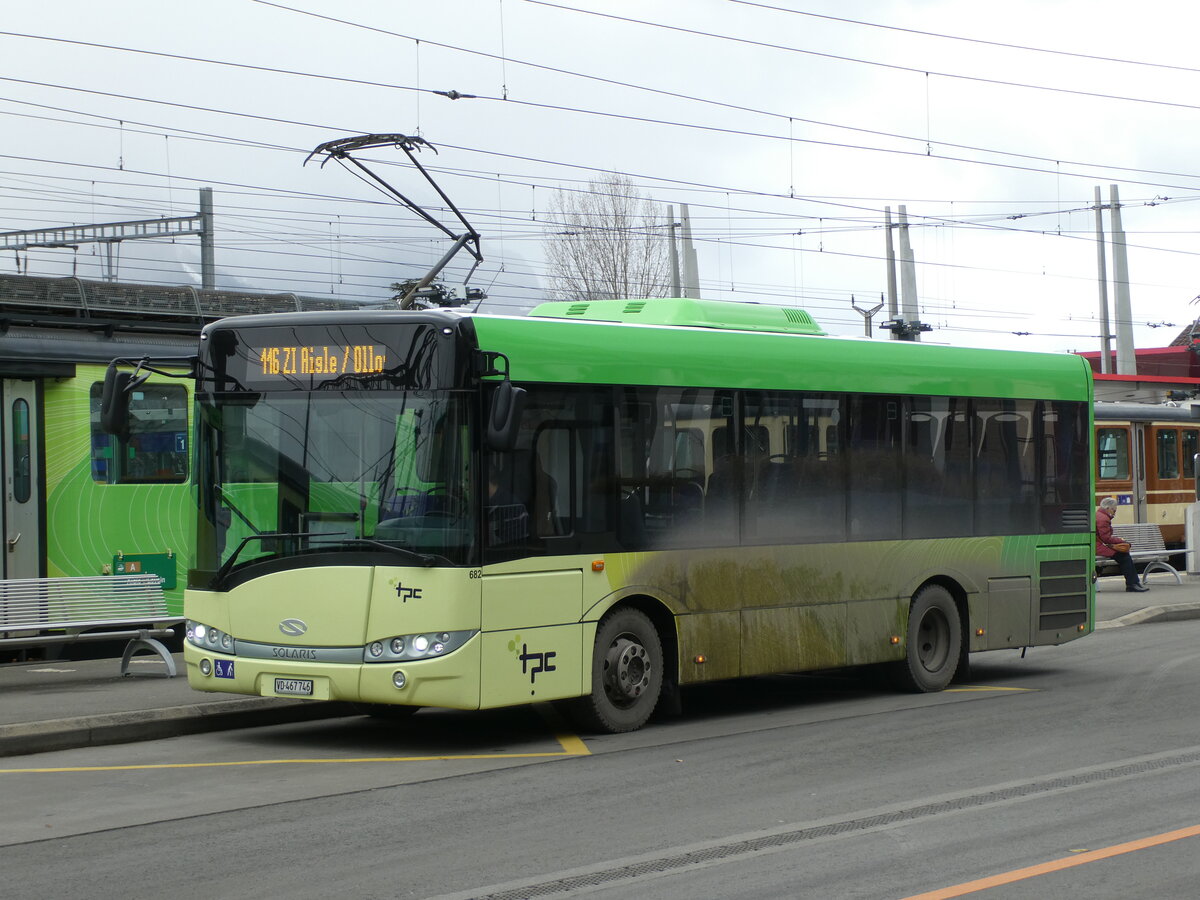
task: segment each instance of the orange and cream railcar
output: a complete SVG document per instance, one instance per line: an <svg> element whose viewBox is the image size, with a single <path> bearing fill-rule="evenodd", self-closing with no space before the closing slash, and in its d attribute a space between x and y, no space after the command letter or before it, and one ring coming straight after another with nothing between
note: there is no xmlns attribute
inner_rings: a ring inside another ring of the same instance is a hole
<svg viewBox="0 0 1200 900"><path fill-rule="evenodd" d="M1196 499L1197 455L1200 451L1200 405L1168 406L1147 404L1097 402L1095 406L1096 500L1112 495L1118 499L1119 507L1115 525L1125 522L1143 522L1159 524L1168 547L1184 545L1184 509Z"/></svg>

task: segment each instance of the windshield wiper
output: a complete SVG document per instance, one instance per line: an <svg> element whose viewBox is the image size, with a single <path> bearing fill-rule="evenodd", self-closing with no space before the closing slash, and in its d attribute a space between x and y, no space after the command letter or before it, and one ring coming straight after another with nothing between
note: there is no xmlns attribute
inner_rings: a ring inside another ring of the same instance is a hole
<svg viewBox="0 0 1200 900"><path fill-rule="evenodd" d="M215 588L232 570L240 553L249 542L257 540L265 540L279 538L291 538L309 536L309 532L288 533L276 532L260 532L253 535L249 535L242 539L226 561L221 566L210 581L210 585Z"/></svg>
<svg viewBox="0 0 1200 900"><path fill-rule="evenodd" d="M257 540L296 538L309 538L311 542L321 543L323 538L341 545L365 544L377 547L400 555L409 560L415 560L425 567L431 567L439 561L449 564L449 560L434 554L425 554L409 549L366 538L343 539L339 535L317 532L263 532L244 537L226 561L221 566L210 581L210 585L214 588L222 582L235 566L238 556L248 543Z"/></svg>
<svg viewBox="0 0 1200 900"><path fill-rule="evenodd" d="M416 559L422 566L431 567L440 561L445 564L450 564L449 558L435 554L428 554L369 538L349 538L338 542L345 545L358 544L376 547L399 554L408 559Z"/></svg>

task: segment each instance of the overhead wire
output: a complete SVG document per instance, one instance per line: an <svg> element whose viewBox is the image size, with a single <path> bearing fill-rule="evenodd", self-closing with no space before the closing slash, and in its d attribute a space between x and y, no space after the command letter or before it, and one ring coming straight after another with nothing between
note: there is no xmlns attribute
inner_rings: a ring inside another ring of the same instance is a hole
<svg viewBox="0 0 1200 900"><path fill-rule="evenodd" d="M932 76L1007 87L1012 87L1071 95L1184 109L1200 109L1199 105L1170 101L1117 95L968 75L847 56L799 48L724 34L719 34L686 27L655 22L593 10L582 9L544 0L523 0L527 3L602 18L663 29L670 31L757 47L882 68L925 76Z"/></svg>
<svg viewBox="0 0 1200 900"><path fill-rule="evenodd" d="M292 122L292 124L298 125L302 125L301 122ZM210 110L210 112L221 112L221 110ZM776 248L777 251L779 247L769 247L772 248ZM278 5L276 4L265 4L268 5ZM1024 229L1014 229L1017 230L1026 230ZM256 118L260 118L257 115ZM277 121L282 121L280 120L274 120ZM595 168L591 170L596 170ZM578 112L578 110L575 111Z"/></svg>
<svg viewBox="0 0 1200 900"><path fill-rule="evenodd" d="M930 31L842 17L768 4L757 0L727 0L727 2L750 7L754 7L806 17L946 40L1073 58L1182 72L1200 73L1200 68L1157 62L1054 49Z"/></svg>

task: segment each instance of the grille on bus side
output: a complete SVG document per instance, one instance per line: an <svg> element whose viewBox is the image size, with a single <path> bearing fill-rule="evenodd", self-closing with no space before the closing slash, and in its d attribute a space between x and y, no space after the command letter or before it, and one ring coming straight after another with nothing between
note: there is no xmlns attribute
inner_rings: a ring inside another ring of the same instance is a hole
<svg viewBox="0 0 1200 900"><path fill-rule="evenodd" d="M1061 523L1063 531L1072 532L1091 531L1090 508L1086 507L1066 507L1061 510Z"/></svg>
<svg viewBox="0 0 1200 900"><path fill-rule="evenodd" d="M786 307L783 309L784 315L788 322L805 326L816 327L815 321L810 314L803 310Z"/></svg>
<svg viewBox="0 0 1200 900"><path fill-rule="evenodd" d="M1038 631L1060 631L1088 622L1088 597L1089 561L1080 559L1044 561L1040 562Z"/></svg>

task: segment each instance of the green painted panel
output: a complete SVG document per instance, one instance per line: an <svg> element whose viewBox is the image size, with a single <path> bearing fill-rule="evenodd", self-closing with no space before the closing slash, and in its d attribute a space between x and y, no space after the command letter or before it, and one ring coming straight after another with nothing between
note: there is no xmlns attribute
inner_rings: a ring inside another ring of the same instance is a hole
<svg viewBox="0 0 1200 900"><path fill-rule="evenodd" d="M1016 351L984 350L917 343L682 327L636 325L574 320L476 316L473 320L481 349L502 352L510 358L512 378L517 381L685 386L719 388L839 391L1091 401L1091 377L1087 362L1078 356Z"/></svg>
<svg viewBox="0 0 1200 900"><path fill-rule="evenodd" d="M44 424L46 437L46 548L47 576L54 577L98 575L111 570L114 556L171 553L186 570L194 541L195 508L192 484L101 484L93 480L91 468L90 387L104 378L104 367L79 365L74 379L48 379L45 384ZM169 611L178 615L182 611L182 583L165 589Z"/></svg>

